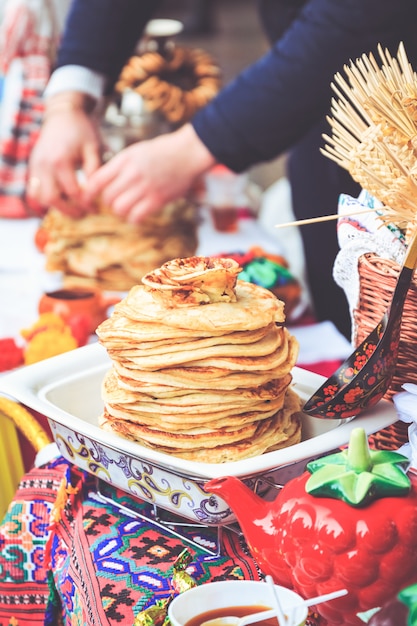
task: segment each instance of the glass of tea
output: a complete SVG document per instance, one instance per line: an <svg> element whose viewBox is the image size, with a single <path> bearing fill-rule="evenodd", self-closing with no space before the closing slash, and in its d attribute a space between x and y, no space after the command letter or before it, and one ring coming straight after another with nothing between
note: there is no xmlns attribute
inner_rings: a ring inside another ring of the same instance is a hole
<svg viewBox="0 0 417 626"><path fill-rule="evenodd" d="M244 174L237 174L226 167L222 165L215 165L207 174L205 178L206 196L206 202L210 212L215 229L220 232L232 233L238 231L238 219L239 209L245 208L247 204L247 200L245 193L247 182L247 176Z"/></svg>

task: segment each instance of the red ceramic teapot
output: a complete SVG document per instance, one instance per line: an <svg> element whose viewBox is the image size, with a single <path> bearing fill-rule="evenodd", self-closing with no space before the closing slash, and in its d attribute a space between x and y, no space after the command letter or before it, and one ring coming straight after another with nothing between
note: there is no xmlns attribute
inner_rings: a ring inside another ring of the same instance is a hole
<svg viewBox="0 0 417 626"><path fill-rule="evenodd" d="M360 427L352 431L349 449L308 463L306 472L286 484L273 502L267 502L251 491L245 484L235 477L212 479L205 484L205 491L220 495L234 511L250 550L263 572L272 575L276 583L292 588L306 598L345 588L349 591L346 596L318 605L317 610L332 626L341 625L364 626L359 613L381 606L402 588L417 581L417 475L407 474L408 459L394 451L369 451L366 434Z"/></svg>

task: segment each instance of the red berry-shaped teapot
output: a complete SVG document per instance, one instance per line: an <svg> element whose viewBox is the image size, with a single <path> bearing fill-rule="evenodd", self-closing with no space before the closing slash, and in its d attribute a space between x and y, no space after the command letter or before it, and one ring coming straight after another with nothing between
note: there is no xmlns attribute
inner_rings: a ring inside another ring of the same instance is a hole
<svg viewBox="0 0 417 626"><path fill-rule="evenodd" d="M208 481L204 487L207 492L219 494L229 505L234 512L253 556L264 573L272 575L276 583L292 588L306 598L346 588L348 595L319 605L316 610L333 626L345 625L363 626L363 620L357 615L383 605L385 601L407 585L417 582L417 475L407 474L408 459L397 452L369 450L366 434L360 427L352 431L349 449L311 462L304 473L286 484L272 503L263 500L235 477L225 477Z"/></svg>

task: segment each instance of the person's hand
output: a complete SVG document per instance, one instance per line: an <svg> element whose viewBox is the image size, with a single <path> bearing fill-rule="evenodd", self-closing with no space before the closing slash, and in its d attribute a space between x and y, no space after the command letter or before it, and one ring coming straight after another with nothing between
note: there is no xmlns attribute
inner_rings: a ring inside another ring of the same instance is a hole
<svg viewBox="0 0 417 626"><path fill-rule="evenodd" d="M215 159L198 137L191 125L187 124L175 132L159 136L153 139L136 143L120 152L88 178L85 188L84 199L89 205L99 198L103 204L110 207L114 213L131 222L138 222L148 213L157 210L170 201L186 196L199 176L208 170L215 163Z"/></svg>
<svg viewBox="0 0 417 626"><path fill-rule="evenodd" d="M99 132L93 119L89 114L88 102L82 94L66 93L65 96L60 94L51 98L46 105L44 121L39 137L30 157L28 184L26 199L29 207L55 207L67 214L75 217L83 214L88 210L94 210L84 203L80 181L77 176L77 170L81 170L88 178L101 164L101 145Z"/></svg>

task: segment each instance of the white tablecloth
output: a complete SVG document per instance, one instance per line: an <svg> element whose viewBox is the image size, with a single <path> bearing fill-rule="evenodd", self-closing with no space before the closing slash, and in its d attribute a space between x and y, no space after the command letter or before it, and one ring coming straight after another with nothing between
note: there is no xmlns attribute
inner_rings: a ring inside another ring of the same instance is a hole
<svg viewBox="0 0 417 626"><path fill-rule="evenodd" d="M34 241L35 233L39 223L38 219L28 219L16 220L0 218L0 337L18 336L20 330L34 323L38 316L38 302L43 292L57 288L61 283L61 275L46 272L44 268L45 260L43 255L36 248Z"/></svg>

